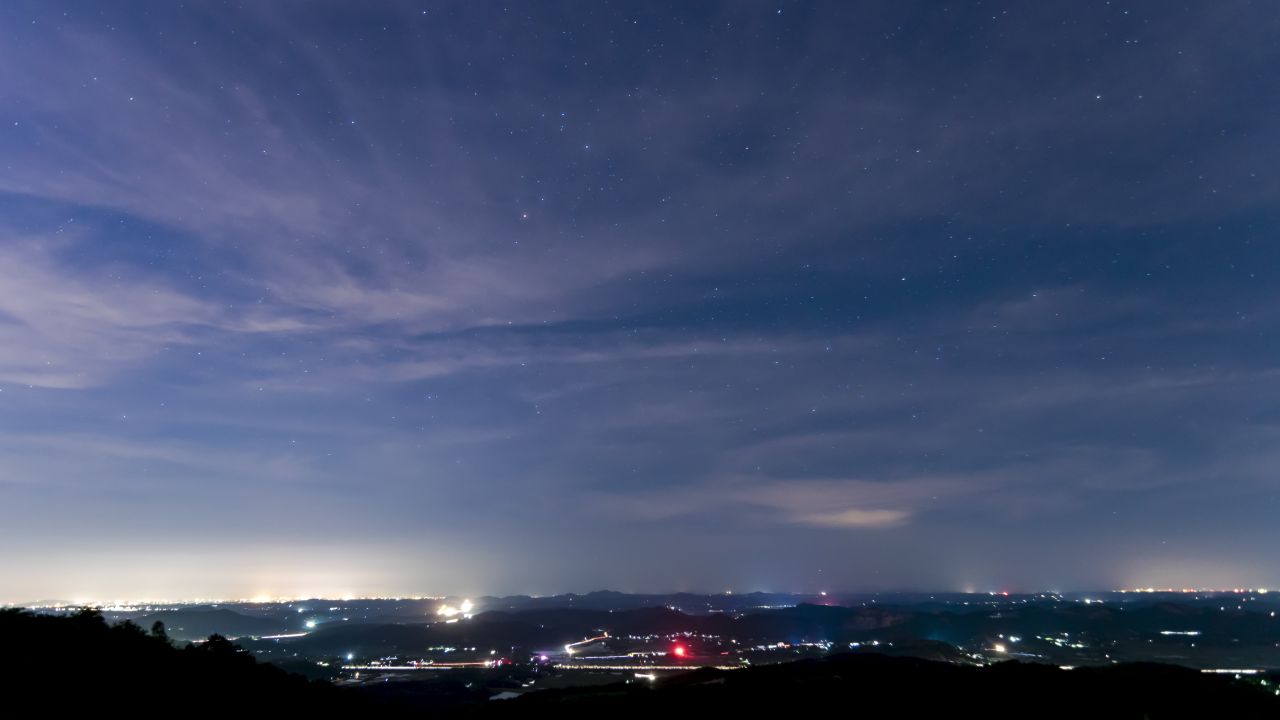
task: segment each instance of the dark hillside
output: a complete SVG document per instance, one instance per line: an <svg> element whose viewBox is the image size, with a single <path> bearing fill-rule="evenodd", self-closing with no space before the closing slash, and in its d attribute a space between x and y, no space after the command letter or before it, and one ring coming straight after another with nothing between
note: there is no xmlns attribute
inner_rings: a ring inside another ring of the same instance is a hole
<svg viewBox="0 0 1280 720"><path fill-rule="evenodd" d="M0 610L0 635L5 645L0 657L0 683L6 709L40 708L40 715L53 717L76 711L125 711L131 716L170 713L180 709L225 715L249 713L255 716L278 712L294 716L368 712L379 708L370 698L320 682L313 682L258 661L225 638L213 636L203 643L177 648L157 628L149 632L130 622L109 626L98 612L87 610L70 617L39 615L20 610Z"/></svg>
<svg viewBox="0 0 1280 720"><path fill-rule="evenodd" d="M1230 678L1169 665L1133 664L1065 670L1052 666L1009 662L984 667L962 666L919 659L867 654L847 655L725 672L706 669L660 681L652 688L647 682L531 693L497 708L483 707L475 711L482 716L545 716L561 718L626 716L641 717L806 717L838 709L850 714L869 713L883 717L989 718L995 716L1034 718L1174 718L1193 717L1280 718L1280 702L1271 689L1243 684Z"/></svg>

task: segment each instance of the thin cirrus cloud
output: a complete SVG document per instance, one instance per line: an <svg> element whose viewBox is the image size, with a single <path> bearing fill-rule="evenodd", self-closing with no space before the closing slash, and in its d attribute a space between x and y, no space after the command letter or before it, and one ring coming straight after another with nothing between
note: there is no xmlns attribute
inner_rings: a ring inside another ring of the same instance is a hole
<svg viewBox="0 0 1280 720"><path fill-rule="evenodd" d="M555 237L528 243L545 249L512 256L475 250L512 232L511 224L486 221L488 194L464 179L471 172L446 133L430 146L442 168L425 177L416 163L384 164L358 154L335 157L325 132L309 124L303 109L271 104L248 77L239 83L193 82L136 48L75 30L54 33L55 42L30 49L7 67L33 62L49 68L52 77L35 78L15 71L6 77L15 95L22 97L32 119L20 124L14 168L0 187L9 192L80 206L109 209L169 225L211 245L234 261L231 287L249 299L265 290L276 313L322 313L343 324L401 322L408 326L435 329L530 321L565 313L571 293L586 291L618 274L654 267L657 259L650 248L596 248L590 243L557 251ZM448 174L450 182L422 189L423 180ZM519 209L508 205L503 214L514 220Z"/></svg>
<svg viewBox="0 0 1280 720"><path fill-rule="evenodd" d="M72 277L41 249L48 241L35 242L16 238L11 230L0 252L0 362L0 380L51 388L78 388L102 382L112 371L145 359L166 344L188 342L187 330L192 326L218 323L218 313L204 304L166 288L136 283L125 277L111 280Z"/></svg>
<svg viewBox="0 0 1280 720"><path fill-rule="evenodd" d="M270 543L429 537L536 578L543 590L590 589L614 556L635 563L634 585L662 586L662 566L628 554L680 526L692 542L760 559L753 577L810 578L814 543L869 535L903 545L844 574L850 586L877 575L924 586L952 580L922 551L997 576L990 549L1007 543L1071 566L1073 549L1111 541L1125 548L1126 565L1079 572L1100 582L1137 570L1154 537L1237 544L1240 568L1262 568L1272 441L1267 388L1275 382L1274 243L1276 108L1271 28L1242 2L1127 15L1106 8L1046 7L938 16L924 2L802 7L764 13L755 5L614 7L590 15L554 3L500 14L478 6L418 9L276 4L237 9L155 5L145 13L14 2L0 10L14 37L0 48L4 223L0 238L0 415L9 430L0 465L6 538L59 531L134 550L187 526L196 556L233 565L255 538ZM420 592L449 581L501 592L497 571L407 561L361 581ZM709 549L681 570L717 586L725 568ZM580 522L592 543L556 534ZM219 555L218 532L244 534Z"/></svg>

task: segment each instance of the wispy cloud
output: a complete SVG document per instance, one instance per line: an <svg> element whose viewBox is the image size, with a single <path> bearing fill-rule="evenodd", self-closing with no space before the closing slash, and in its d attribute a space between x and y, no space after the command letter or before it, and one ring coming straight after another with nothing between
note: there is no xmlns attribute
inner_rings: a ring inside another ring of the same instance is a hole
<svg viewBox="0 0 1280 720"><path fill-rule="evenodd" d="M42 246L50 244L66 244L61 239L37 241L22 237L10 228L0 246L0 380L56 388L84 387L101 382L115 370L149 358L169 345L189 342L191 328L223 322L217 309L165 286L138 281L124 273L113 277L78 277L56 262Z"/></svg>
<svg viewBox="0 0 1280 720"><path fill-rule="evenodd" d="M231 9L193 4L76 12L18 0L0 8L10 39L0 46L0 423L0 510L34 533L52 516L72 535L138 539L187 526L213 536L230 523L254 537L441 533L494 562L563 515L609 524L598 547L624 553L679 526L751 552L849 532L938 547L981 566L1008 528L1052 528L1062 542L1180 526L1217 497L1238 498L1238 524L1210 518L1200 530L1234 536L1265 524L1274 431L1276 247L1269 235L1280 179L1267 159L1280 144L1279 97L1261 67L1277 67L1271 27L1243 2L1143 16L1099 8L1021 8L934 24L928 3L838 4L767 13L750 4L687 8L611 7L589 17L553 2L519 14L471 4L445 9L278 3ZM608 569L565 546L538 582ZM955 539L954 527L982 527L987 539ZM58 503L80 491L76 512L55 516Z"/></svg>

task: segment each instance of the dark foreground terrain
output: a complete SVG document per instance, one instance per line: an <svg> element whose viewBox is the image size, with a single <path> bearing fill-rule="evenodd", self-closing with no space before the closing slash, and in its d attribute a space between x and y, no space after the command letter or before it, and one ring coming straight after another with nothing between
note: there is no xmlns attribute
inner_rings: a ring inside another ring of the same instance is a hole
<svg viewBox="0 0 1280 720"><path fill-rule="evenodd" d="M883 717L1164 718L1197 717L1280 717L1280 700L1261 687L1247 687L1224 677L1169 665L1133 664L1071 670L1013 661L984 667L962 666L925 660L874 655L837 655L829 657L735 671L700 670L672 678L654 689L635 684L536 692L505 703L518 714L547 712L562 717L607 717L611 715L706 717L806 716L834 711ZM508 713L488 712L482 716L494 717Z"/></svg>
<svg viewBox="0 0 1280 720"><path fill-rule="evenodd" d="M254 659L251 655L220 636L212 636L206 642L178 647L167 638L160 626L149 632L132 623L108 624L95 610L62 617L35 614L20 610L0 610L0 715L11 717L61 717L73 711L115 715L209 713L257 716L271 712L328 716L370 709L375 703L363 694L347 692L323 681L310 681Z"/></svg>
<svg viewBox="0 0 1280 720"><path fill-rule="evenodd" d="M236 714L253 717L280 712L287 716L336 717L444 716L457 717L597 717L672 716L758 717L765 713L861 713L876 716L949 717L1084 717L1151 718L1201 717L1280 718L1280 700L1266 679L1241 680L1168 665L1132 664L1063 670L1052 666L1010 662L978 667L872 654L844 655L731 671L699 670L655 681L640 679L607 685L530 692L512 700L490 701L479 685L473 701L439 704L410 692L374 693L305 679L256 660L234 644L216 636L203 643L177 647L158 626L150 631L129 623L110 625L94 610L67 617L43 616L17 610L0 611L0 690L5 713L59 716L72 711L131 715Z"/></svg>

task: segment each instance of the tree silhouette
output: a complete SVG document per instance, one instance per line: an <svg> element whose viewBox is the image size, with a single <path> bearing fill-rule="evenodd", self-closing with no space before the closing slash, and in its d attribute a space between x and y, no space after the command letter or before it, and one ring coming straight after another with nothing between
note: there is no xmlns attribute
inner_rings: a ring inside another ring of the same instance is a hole
<svg viewBox="0 0 1280 720"><path fill-rule="evenodd" d="M91 712L97 716L105 712L149 716L198 702L202 712L240 714L248 703L259 714L320 717L385 715L385 707L358 691L342 689L322 681L314 682L261 662L225 637L214 635L204 642L179 649L170 642L162 623L155 623L149 633L131 621L109 625L99 610L86 607L66 616L45 615L19 609L0 609L0 637L5 641L5 652L0 654L0 686L5 690L5 708L39 707L41 715L58 716Z"/></svg>

